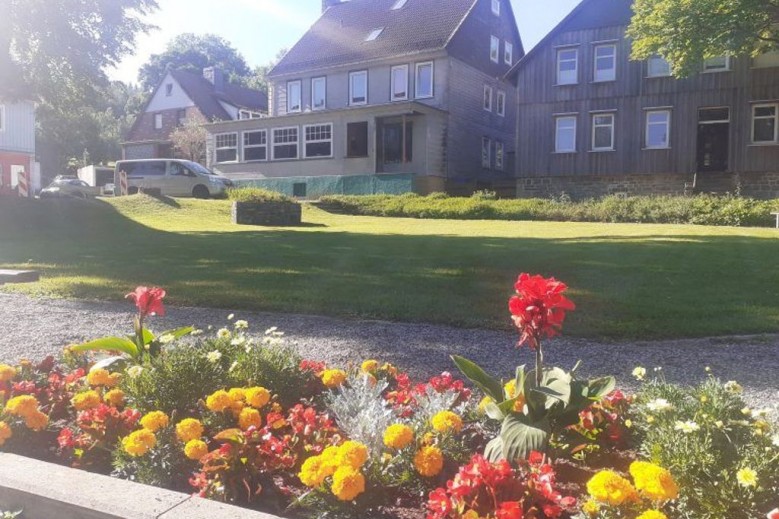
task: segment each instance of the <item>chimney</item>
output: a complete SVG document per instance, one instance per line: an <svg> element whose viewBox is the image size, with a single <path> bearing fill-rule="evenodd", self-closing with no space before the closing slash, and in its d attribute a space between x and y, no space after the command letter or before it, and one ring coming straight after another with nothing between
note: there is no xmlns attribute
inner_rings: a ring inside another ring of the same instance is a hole
<svg viewBox="0 0 779 519"><path fill-rule="evenodd" d="M216 67L208 67L203 70L203 74L204 78L214 85L214 91L221 94L224 90L224 73L220 68Z"/></svg>
<svg viewBox="0 0 779 519"><path fill-rule="evenodd" d="M328 9L333 6L341 3L341 0L322 0L322 13L323 13Z"/></svg>

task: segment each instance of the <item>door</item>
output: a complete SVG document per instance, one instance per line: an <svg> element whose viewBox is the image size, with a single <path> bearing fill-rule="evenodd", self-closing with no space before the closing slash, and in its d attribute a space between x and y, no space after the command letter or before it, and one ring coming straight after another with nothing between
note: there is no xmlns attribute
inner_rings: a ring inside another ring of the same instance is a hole
<svg viewBox="0 0 779 519"><path fill-rule="evenodd" d="M730 108L724 108L705 108L699 110L699 117L697 139L697 172L724 172L729 170L729 144L730 122Z"/></svg>

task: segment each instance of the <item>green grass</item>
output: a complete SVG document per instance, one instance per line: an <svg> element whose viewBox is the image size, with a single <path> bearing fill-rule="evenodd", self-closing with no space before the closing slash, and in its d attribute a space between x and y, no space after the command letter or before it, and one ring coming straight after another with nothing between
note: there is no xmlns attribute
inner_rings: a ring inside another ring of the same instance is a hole
<svg viewBox="0 0 779 519"><path fill-rule="evenodd" d="M629 339L779 332L779 230L665 225L532 222L426 220L333 215L312 207L304 207L305 228L238 227L229 223L230 202L189 200L159 201L144 195L104 201L27 203L0 200L0 268L35 267L44 273L40 284L3 288L44 295L78 298L119 299L139 284L157 284L169 290L169 303L246 309L325 314L508 329L507 303L516 275L523 271L553 275L569 284L578 309L566 323L566 335Z"/></svg>

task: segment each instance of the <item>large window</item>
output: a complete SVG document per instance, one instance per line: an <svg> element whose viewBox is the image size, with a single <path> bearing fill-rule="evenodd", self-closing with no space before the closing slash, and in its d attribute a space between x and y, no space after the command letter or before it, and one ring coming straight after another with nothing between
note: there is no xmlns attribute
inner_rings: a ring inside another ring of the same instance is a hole
<svg viewBox="0 0 779 519"><path fill-rule="evenodd" d="M670 134L671 114L670 110L651 110L646 112L646 132L645 147L651 149L663 149L670 147Z"/></svg>
<svg viewBox="0 0 779 519"><path fill-rule="evenodd" d="M578 81L578 48L566 48L557 50L557 85L567 85L576 84Z"/></svg>
<svg viewBox="0 0 779 519"><path fill-rule="evenodd" d="M154 128L157 129L162 129L163 125L163 114L157 112L154 116Z"/></svg>
<svg viewBox="0 0 779 519"><path fill-rule="evenodd" d="M513 65L513 44L507 41L504 41L504 60L505 64L509 65Z"/></svg>
<svg viewBox="0 0 779 519"><path fill-rule="evenodd" d="M289 113L302 112L302 82L298 80L287 82L287 112Z"/></svg>
<svg viewBox="0 0 779 519"><path fill-rule="evenodd" d="M612 81L616 79L616 45L611 44L595 46L594 52L595 56L594 61L594 82Z"/></svg>
<svg viewBox="0 0 779 519"><path fill-rule="evenodd" d="M603 114L593 114L592 119L592 151L610 151L614 150L614 140L615 136L614 121L615 117L613 113L607 113Z"/></svg>
<svg viewBox="0 0 779 519"><path fill-rule="evenodd" d="M304 127L304 136L305 140L304 147L304 158L321 158L333 156L333 137L332 132L333 126L330 122L326 124L308 125Z"/></svg>
<svg viewBox="0 0 779 519"><path fill-rule="evenodd" d="M288 128L279 128L273 129L273 160L296 159L299 157L298 143L299 145L299 132L298 127L290 127Z"/></svg>
<svg viewBox="0 0 779 519"><path fill-rule="evenodd" d="M504 170L504 143L500 141L496 141L495 146L495 169L502 171Z"/></svg>
<svg viewBox="0 0 779 519"><path fill-rule="evenodd" d="M496 111L499 116L505 116L506 93L504 91L498 90L496 100Z"/></svg>
<svg viewBox="0 0 779 519"><path fill-rule="evenodd" d="M243 133L243 162L262 161L267 160L267 130L261 130L257 131L247 131Z"/></svg>
<svg viewBox="0 0 779 519"><path fill-rule="evenodd" d="M326 108L327 85L327 81L326 77L316 77L311 80L312 110L321 110Z"/></svg>
<svg viewBox="0 0 779 519"><path fill-rule="evenodd" d="M483 96L483 109L490 112L492 111L493 93L493 88L487 85L484 85Z"/></svg>
<svg viewBox="0 0 779 519"><path fill-rule="evenodd" d="M349 73L349 93L350 105L365 105L368 101L368 71L358 71Z"/></svg>
<svg viewBox="0 0 779 519"><path fill-rule="evenodd" d="M217 163L238 162L238 146L237 133L215 134L215 146L216 154L215 159Z"/></svg>
<svg viewBox="0 0 779 519"><path fill-rule="evenodd" d="M491 140L487 137L482 137L482 146L481 157L482 167L487 169L491 168Z"/></svg>
<svg viewBox="0 0 779 519"><path fill-rule="evenodd" d="M555 153L571 153L576 151L577 118L574 116L563 116L555 118Z"/></svg>
<svg viewBox="0 0 779 519"><path fill-rule="evenodd" d="M491 5L492 12L494 15L498 16L500 15L501 7L500 0L492 0Z"/></svg>
<svg viewBox="0 0 779 519"><path fill-rule="evenodd" d="M347 157L352 158L360 158L368 156L368 123L366 122L347 123Z"/></svg>
<svg viewBox="0 0 779 519"><path fill-rule="evenodd" d="M490 60L495 63L499 63L500 45L500 39L495 36L491 36L490 43Z"/></svg>
<svg viewBox="0 0 779 519"><path fill-rule="evenodd" d="M434 67L433 62L416 63L415 80L415 98L431 98L434 94Z"/></svg>
<svg viewBox="0 0 779 519"><path fill-rule="evenodd" d="M405 141L404 137L403 123L393 123L384 125L383 130L383 160L384 164L401 164L409 162L413 160L413 123L407 122L405 128Z"/></svg>
<svg viewBox="0 0 779 519"><path fill-rule="evenodd" d="M409 65L399 65L391 67L391 101L400 101L408 99L408 75Z"/></svg>
<svg viewBox="0 0 779 519"><path fill-rule="evenodd" d="M704 72L721 72L730 70L730 60L729 56L718 56L720 57L715 57L704 60L703 69Z"/></svg>
<svg viewBox="0 0 779 519"><path fill-rule="evenodd" d="M656 55L649 58L647 62L647 73L648 77L667 77L671 75L671 68L670 63L661 56Z"/></svg>
<svg viewBox="0 0 779 519"><path fill-rule="evenodd" d="M779 139L779 104L760 104L753 106L753 122L752 139L753 143L776 143Z"/></svg>
<svg viewBox="0 0 779 519"><path fill-rule="evenodd" d="M185 109L181 109L177 111L177 125L180 126L184 126L186 122L187 117L187 113Z"/></svg>

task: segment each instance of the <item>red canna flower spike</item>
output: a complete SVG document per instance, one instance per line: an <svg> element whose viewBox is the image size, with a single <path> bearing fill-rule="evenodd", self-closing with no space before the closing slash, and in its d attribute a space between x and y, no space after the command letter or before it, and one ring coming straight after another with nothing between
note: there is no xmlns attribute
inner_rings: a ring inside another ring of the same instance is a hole
<svg viewBox="0 0 779 519"><path fill-rule="evenodd" d="M522 273L515 284L516 295L509 300L509 308L514 322L521 334L519 345L529 342L531 347L536 348L542 337L552 337L560 333L567 312L575 309L575 304L562 294L568 289L567 285L557 280L553 277L545 278L539 275L533 275Z"/></svg>
<svg viewBox="0 0 779 519"><path fill-rule="evenodd" d="M126 298L133 299L141 317L144 318L149 315L158 316L165 316L165 309L161 300L166 296L166 291L158 287L152 287L138 286L133 293L126 294Z"/></svg>

